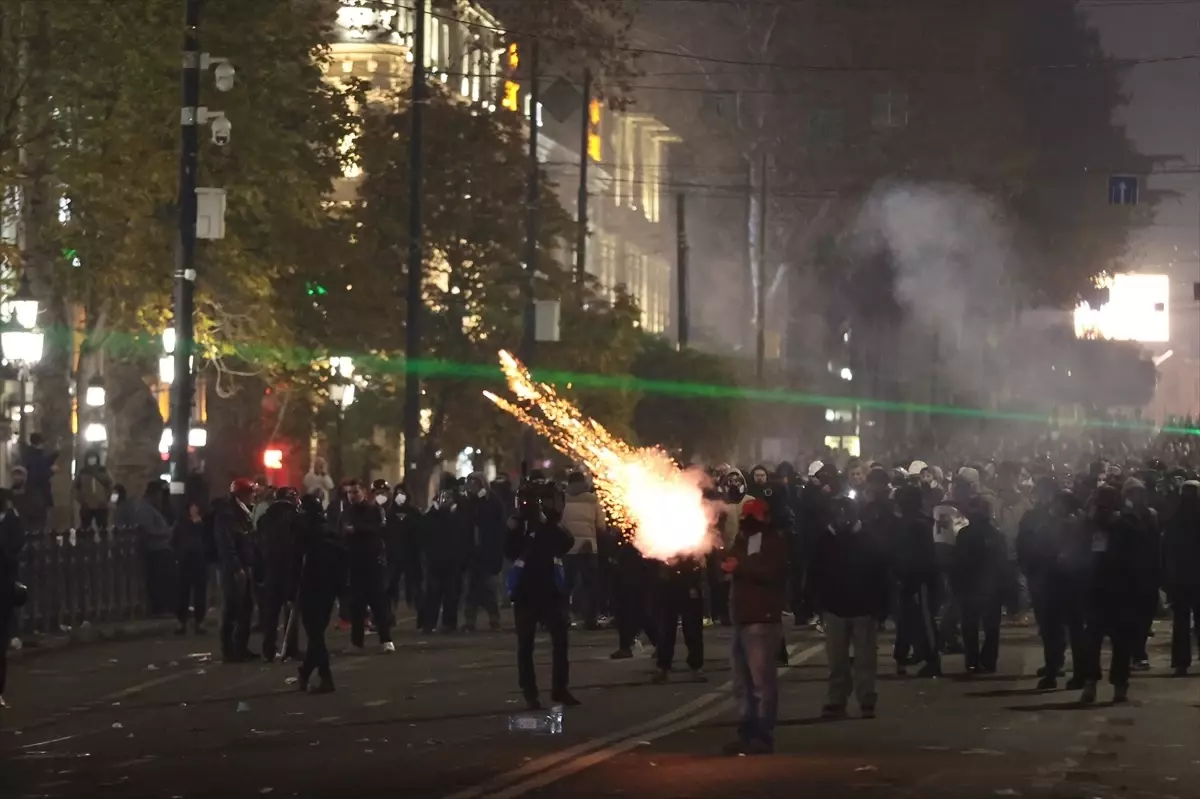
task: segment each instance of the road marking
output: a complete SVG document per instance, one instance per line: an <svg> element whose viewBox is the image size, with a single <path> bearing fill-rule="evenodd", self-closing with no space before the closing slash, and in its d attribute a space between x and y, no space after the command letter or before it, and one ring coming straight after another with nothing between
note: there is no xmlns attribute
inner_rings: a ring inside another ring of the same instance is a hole
<svg viewBox="0 0 1200 799"><path fill-rule="evenodd" d="M189 676L194 676L201 673L201 670L186 669L182 671L161 676L126 688L99 698L96 702L110 702L138 694L150 689L182 679Z"/></svg>
<svg viewBox="0 0 1200 799"><path fill-rule="evenodd" d="M36 748L69 740L78 737L78 734L73 734L29 744L18 747L18 749L29 749Z"/></svg>
<svg viewBox="0 0 1200 799"><path fill-rule="evenodd" d="M515 770L499 775L486 783L451 794L444 799L507 799L521 795L572 775L638 746L642 740L653 740L687 728L727 711L733 705L729 695L734 683L730 680L662 717L589 740L563 751L539 758ZM778 668L780 676L824 651L824 644L819 644L799 652L800 643L789 648L789 666ZM705 708L717 701L717 706Z"/></svg>

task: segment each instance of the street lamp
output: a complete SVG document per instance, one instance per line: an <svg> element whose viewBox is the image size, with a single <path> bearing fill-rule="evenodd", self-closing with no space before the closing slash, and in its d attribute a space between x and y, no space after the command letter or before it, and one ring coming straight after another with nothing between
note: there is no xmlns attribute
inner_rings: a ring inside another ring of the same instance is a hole
<svg viewBox="0 0 1200 799"><path fill-rule="evenodd" d="M94 422L88 424L84 429L84 439L86 443L93 444L99 444L107 442L107 431L106 426L102 423Z"/></svg>
<svg viewBox="0 0 1200 799"><path fill-rule="evenodd" d="M85 404L91 408L101 408L105 405L106 399L106 388L103 379L98 376L95 376L89 380L86 390L85 397Z"/></svg>
<svg viewBox="0 0 1200 799"><path fill-rule="evenodd" d="M340 479L343 475L344 460L343 455L343 422L345 410L353 404L355 397L355 386L352 380L354 373L353 359L348 356L336 356L330 358L330 368L332 376L329 388L329 397L336 407L335 427L337 440L333 453L335 462L332 464L334 473Z"/></svg>
<svg viewBox="0 0 1200 799"><path fill-rule="evenodd" d="M27 386L30 370L42 359L44 348L44 334L36 325L39 312L39 303L32 293L27 278L22 274L16 293L6 302L9 312L9 318L0 328L0 348L5 359L17 365L20 396L19 434L23 447L27 440Z"/></svg>

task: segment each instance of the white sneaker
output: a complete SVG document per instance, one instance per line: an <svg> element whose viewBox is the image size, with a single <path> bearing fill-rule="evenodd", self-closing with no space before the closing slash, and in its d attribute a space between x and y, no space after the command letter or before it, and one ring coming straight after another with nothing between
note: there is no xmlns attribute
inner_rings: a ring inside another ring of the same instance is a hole
<svg viewBox="0 0 1200 799"><path fill-rule="evenodd" d="M387 642L382 644L381 648L381 652L385 654L392 653L396 652L396 648L393 642Z"/></svg>
<svg viewBox="0 0 1200 799"><path fill-rule="evenodd" d="M9 645L10 648L15 651L23 649L23 640L19 637L13 637L10 642Z"/></svg>

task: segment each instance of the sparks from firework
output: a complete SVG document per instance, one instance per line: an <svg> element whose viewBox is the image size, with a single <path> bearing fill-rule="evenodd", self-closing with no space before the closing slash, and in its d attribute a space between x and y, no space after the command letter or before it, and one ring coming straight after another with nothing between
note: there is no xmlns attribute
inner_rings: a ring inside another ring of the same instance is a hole
<svg viewBox="0 0 1200 799"><path fill-rule="evenodd" d="M702 495L706 477L703 472L682 470L661 448L635 448L610 433L596 421L583 415L572 403L558 396L552 386L534 381L525 366L507 351L501 351L498 358L515 402L484 391L489 400L549 441L558 451L582 464L591 472L596 492L609 516L645 557L665 561L675 557L703 555L712 548L714 539L711 530L717 511Z"/></svg>

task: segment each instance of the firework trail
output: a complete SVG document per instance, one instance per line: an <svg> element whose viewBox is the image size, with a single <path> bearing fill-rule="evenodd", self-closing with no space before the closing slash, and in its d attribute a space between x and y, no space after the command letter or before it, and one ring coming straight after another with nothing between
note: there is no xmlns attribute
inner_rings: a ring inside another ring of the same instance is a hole
<svg viewBox="0 0 1200 799"><path fill-rule="evenodd" d="M549 441L555 449L585 466L591 472L597 493L611 520L645 557L664 561L679 556L706 554L713 546L712 525L718 510L703 498L703 488L707 478L701 470L683 471L663 450L655 448L635 448L609 433L601 424L583 415L572 403L558 396L552 386L535 382L524 365L507 351L500 351L499 360L515 402L484 391L486 398Z"/></svg>

